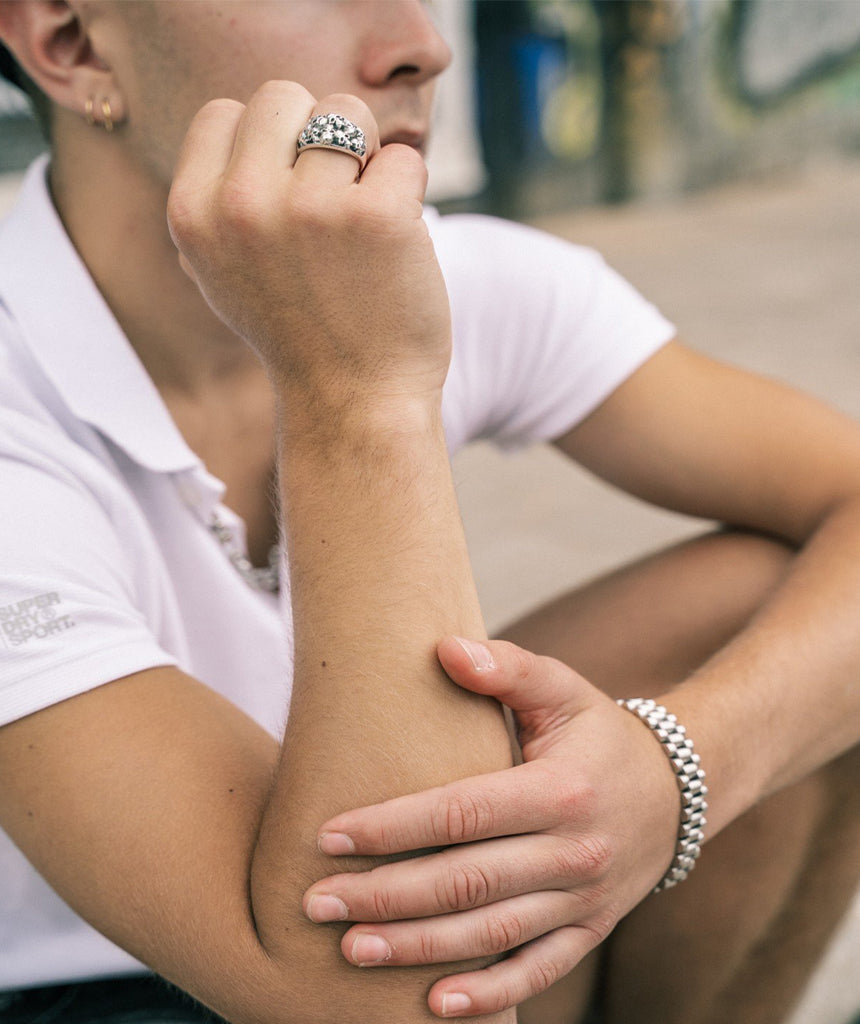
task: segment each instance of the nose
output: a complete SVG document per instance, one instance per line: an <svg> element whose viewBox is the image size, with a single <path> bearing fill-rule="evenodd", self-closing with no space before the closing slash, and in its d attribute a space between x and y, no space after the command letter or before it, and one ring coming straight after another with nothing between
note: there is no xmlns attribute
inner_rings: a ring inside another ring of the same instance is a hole
<svg viewBox="0 0 860 1024"><path fill-rule="evenodd" d="M425 4L419 0L382 0L377 4L366 4L372 23L366 36L362 57L362 76L367 84L378 87L396 79L406 80L415 85L421 85L441 73L451 61L451 50L439 34L430 18Z"/></svg>

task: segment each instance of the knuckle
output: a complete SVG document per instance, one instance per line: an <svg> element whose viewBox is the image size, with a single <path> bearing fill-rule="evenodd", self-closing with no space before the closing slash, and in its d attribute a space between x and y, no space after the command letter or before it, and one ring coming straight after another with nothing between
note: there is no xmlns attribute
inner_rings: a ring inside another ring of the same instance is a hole
<svg viewBox="0 0 860 1024"><path fill-rule="evenodd" d="M176 245L185 250L193 250L206 244L212 232L209 197L192 183L177 179L170 191L167 204L167 219L171 235Z"/></svg>
<svg viewBox="0 0 860 1024"><path fill-rule="evenodd" d="M374 920L383 921L393 920L397 919L397 907L396 900L390 892L383 888L375 888L370 891L368 899L368 907L372 914Z"/></svg>
<svg viewBox="0 0 860 1024"><path fill-rule="evenodd" d="M437 888L437 901L443 909L450 911L469 909L486 904L491 890L491 880L478 865L453 865Z"/></svg>
<svg viewBox="0 0 860 1024"><path fill-rule="evenodd" d="M279 103L285 101L301 104L309 107L314 101L312 95L301 85L292 81L271 78L258 87L254 95L255 99L259 99L265 102Z"/></svg>
<svg viewBox="0 0 860 1024"><path fill-rule="evenodd" d="M524 680L530 677L537 667L538 658L535 654L527 650L512 645L510 653L511 657L511 670L513 675L519 679Z"/></svg>
<svg viewBox="0 0 860 1024"><path fill-rule="evenodd" d="M472 995L472 1006L470 1010L471 1015L498 1013L506 1009L516 1006L526 998L528 994L523 988L523 980L520 973L504 968L494 979L491 985L487 986L481 985ZM505 968L504 961L498 967Z"/></svg>
<svg viewBox="0 0 860 1024"><path fill-rule="evenodd" d="M613 911L607 911L591 917L587 923L583 922L581 926L590 936L591 940L590 948L595 948L603 942L612 931L617 923L618 919L618 915Z"/></svg>
<svg viewBox="0 0 860 1024"><path fill-rule="evenodd" d="M231 117L241 113L244 109L243 104L236 100L224 97L212 99L205 103L197 115L198 118L220 120L227 116Z"/></svg>
<svg viewBox="0 0 860 1024"><path fill-rule="evenodd" d="M529 963L526 973L526 982L529 995L534 995L544 991L557 981L561 973L559 967L550 959L543 957L536 957Z"/></svg>
<svg viewBox="0 0 860 1024"><path fill-rule="evenodd" d="M578 812L581 817L591 817L597 812L599 801L598 791L596 786L590 782L585 780L580 780L579 785L574 789L574 794L578 808Z"/></svg>
<svg viewBox="0 0 860 1024"><path fill-rule="evenodd" d="M582 877L589 880L596 880L604 877L613 859L613 851L611 843L607 837L599 835L588 835L580 839L578 846Z"/></svg>
<svg viewBox="0 0 860 1024"><path fill-rule="evenodd" d="M220 125L237 124L246 108L242 103L233 99L224 97L209 100L198 112L195 116L194 121L206 129Z"/></svg>
<svg viewBox="0 0 860 1024"><path fill-rule="evenodd" d="M586 781L579 780L574 784L559 785L556 780L554 791L554 810L560 822L569 823L576 821L580 823L591 820L597 811L598 803L598 796L596 788Z"/></svg>
<svg viewBox="0 0 860 1024"><path fill-rule="evenodd" d="M435 963L446 959L438 955L437 944L432 934L423 931L418 934L416 942L416 959L422 963Z"/></svg>
<svg viewBox="0 0 860 1024"><path fill-rule="evenodd" d="M498 914L494 914L489 916L482 922L479 949L482 954L496 954L510 950L522 944L524 940L524 929L522 924L515 916Z"/></svg>
<svg viewBox="0 0 860 1024"><path fill-rule="evenodd" d="M384 853L388 853L392 852L398 848L397 843L400 832L396 824L390 823L383 821L379 823L377 834L377 841L379 850Z"/></svg>
<svg viewBox="0 0 860 1024"><path fill-rule="evenodd" d="M566 843L553 851L551 862L551 871L554 878L566 886L579 877L579 864L578 851L574 843Z"/></svg>
<svg viewBox="0 0 860 1024"><path fill-rule="evenodd" d="M518 987L512 981L506 981L500 987L494 998L489 999L486 1009L489 1012L498 1012L514 1006L523 1001L528 993L524 993L518 990Z"/></svg>
<svg viewBox="0 0 860 1024"><path fill-rule="evenodd" d="M460 843L469 841L492 830L494 815L491 803L474 792L455 792L442 795L440 810L441 824L441 841L448 843Z"/></svg>
<svg viewBox="0 0 860 1024"><path fill-rule="evenodd" d="M588 834L569 841L553 852L553 869L557 877L569 883L573 880L580 881L594 881L604 877L612 860L612 851L609 841L603 837Z"/></svg>
<svg viewBox="0 0 860 1024"><path fill-rule="evenodd" d="M557 820L561 823L571 823L579 817L581 809L580 794L573 788L566 786L559 786L554 793L554 809Z"/></svg>
<svg viewBox="0 0 860 1024"><path fill-rule="evenodd" d="M579 790L565 780L560 781L556 776L550 775L547 781L550 794L548 800L552 814L559 824L569 824L579 819L581 807Z"/></svg>
<svg viewBox="0 0 860 1024"><path fill-rule="evenodd" d="M317 105L317 109L340 113L352 119L360 122L362 127L366 127L374 122L373 115L367 103L354 94L338 92L330 94L321 99Z"/></svg>
<svg viewBox="0 0 860 1024"><path fill-rule="evenodd" d="M191 126L191 134L196 131L206 132L217 129L226 125L238 123L245 108L243 104L236 100L225 98L216 98L210 100L203 105L194 117Z"/></svg>
<svg viewBox="0 0 860 1024"><path fill-rule="evenodd" d="M202 222L194 194L191 190L186 191L178 182L171 190L168 200L167 209L167 216L172 237L177 245L184 248L192 247L199 242L202 232Z"/></svg>

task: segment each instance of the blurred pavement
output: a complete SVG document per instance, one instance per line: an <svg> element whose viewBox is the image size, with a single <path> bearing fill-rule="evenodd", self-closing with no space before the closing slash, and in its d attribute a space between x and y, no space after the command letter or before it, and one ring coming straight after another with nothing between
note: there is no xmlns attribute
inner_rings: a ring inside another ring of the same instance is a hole
<svg viewBox="0 0 860 1024"><path fill-rule="evenodd" d="M860 419L860 159L853 162L824 163L797 169L779 178L724 186L668 204L580 210L542 220L540 227L596 248L677 324L681 338L702 351L804 387ZM702 531L701 524L653 509L619 495L568 464L553 451L534 450L510 457L481 444L457 457L455 471L475 572L489 628L495 629L541 601L602 570L678 538ZM791 1024L848 1024L860 1010L860 898Z"/></svg>

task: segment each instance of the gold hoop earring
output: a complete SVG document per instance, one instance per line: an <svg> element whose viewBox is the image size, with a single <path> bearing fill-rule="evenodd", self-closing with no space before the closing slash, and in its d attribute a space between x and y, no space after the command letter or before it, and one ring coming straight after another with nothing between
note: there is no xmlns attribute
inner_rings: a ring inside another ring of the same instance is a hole
<svg viewBox="0 0 860 1024"><path fill-rule="evenodd" d="M112 133L114 129L114 123L112 119L112 111L108 99L103 99L101 103L101 107L103 118L103 124L104 130L108 133Z"/></svg>
<svg viewBox="0 0 860 1024"><path fill-rule="evenodd" d="M86 100L85 109L85 115L87 123L93 127L96 123L94 115L94 102L92 98Z"/></svg>

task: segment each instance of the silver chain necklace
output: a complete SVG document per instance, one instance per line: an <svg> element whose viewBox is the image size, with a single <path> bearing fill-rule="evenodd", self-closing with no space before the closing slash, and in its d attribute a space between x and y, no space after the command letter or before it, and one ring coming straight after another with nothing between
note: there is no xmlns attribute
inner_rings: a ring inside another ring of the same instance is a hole
<svg viewBox="0 0 860 1024"><path fill-rule="evenodd" d="M210 532L217 538L230 561L244 581L254 589L276 594L280 591L280 572L281 552L279 544L274 546L269 551L268 566L260 568L255 566L241 550L232 531L213 513L209 525Z"/></svg>

